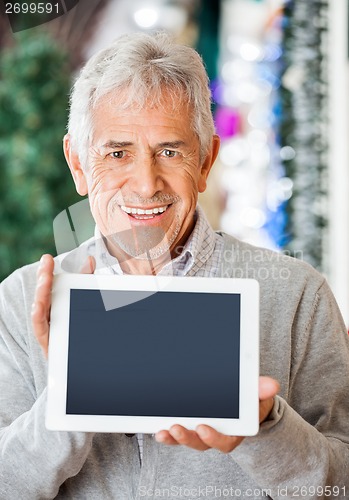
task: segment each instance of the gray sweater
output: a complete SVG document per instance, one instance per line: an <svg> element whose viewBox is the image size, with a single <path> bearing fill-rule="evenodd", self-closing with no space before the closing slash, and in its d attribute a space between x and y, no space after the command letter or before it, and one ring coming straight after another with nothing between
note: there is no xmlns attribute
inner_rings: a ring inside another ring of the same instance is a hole
<svg viewBox="0 0 349 500"><path fill-rule="evenodd" d="M128 437L122 434L101 434L47 431L44 424L46 397L47 363L33 335L30 319L30 312L36 281L37 264L30 265L16 271L0 285L0 498L4 500L24 500L62 498L78 500L196 498L214 499L219 498L349 498L349 347L348 336L333 296L324 278L307 264L279 254L247 245L225 235L225 244L221 258L221 277L247 277L259 279L261 290L261 349L260 372L279 380L281 388L269 420L261 425L258 436L246 438L238 448L229 454L211 450L200 452L178 446L172 447L156 443L152 436L145 434L142 468L140 462L136 437ZM81 262L87 249L83 245L76 260ZM56 272L62 272L57 258Z"/></svg>

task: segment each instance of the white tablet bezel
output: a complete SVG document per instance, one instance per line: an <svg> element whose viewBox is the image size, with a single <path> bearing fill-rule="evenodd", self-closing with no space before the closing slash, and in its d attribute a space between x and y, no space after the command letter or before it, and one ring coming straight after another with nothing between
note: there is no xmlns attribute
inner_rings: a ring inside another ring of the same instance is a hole
<svg viewBox="0 0 349 500"><path fill-rule="evenodd" d="M169 428L174 424L179 424L189 429L195 429L198 424L206 424L227 435L254 435L258 432L259 424L258 378L259 374L259 283L255 280L247 279L147 276L113 276L74 274L62 274L55 276L52 297L49 351L47 408L46 415L46 427L51 430L98 432L155 433L160 430ZM240 415L238 419L216 418L140 416L80 415L65 414L66 404L69 329L70 289L118 290L139 291L175 291L213 293L226 293L239 294L241 307L240 325Z"/></svg>

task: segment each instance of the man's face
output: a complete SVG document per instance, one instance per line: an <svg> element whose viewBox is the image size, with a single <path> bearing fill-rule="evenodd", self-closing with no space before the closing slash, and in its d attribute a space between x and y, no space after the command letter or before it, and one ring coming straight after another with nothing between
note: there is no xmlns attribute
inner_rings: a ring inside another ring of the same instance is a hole
<svg viewBox="0 0 349 500"><path fill-rule="evenodd" d="M218 149L218 138L214 138L212 150L206 159L200 162L200 146L197 136L191 129L190 111L185 103L180 104L174 111L170 96L166 106L166 94L164 94L162 107L153 107L120 109L117 99L111 100L109 96L100 100L93 115L93 130L88 153L88 164L83 171L78 182L71 167L79 193L88 192L92 214L101 232L107 239L109 251L115 255L121 250L131 257L158 259L170 250L172 256L176 248L183 245L193 228L194 222L193 217L199 192L205 191L206 179Z"/></svg>

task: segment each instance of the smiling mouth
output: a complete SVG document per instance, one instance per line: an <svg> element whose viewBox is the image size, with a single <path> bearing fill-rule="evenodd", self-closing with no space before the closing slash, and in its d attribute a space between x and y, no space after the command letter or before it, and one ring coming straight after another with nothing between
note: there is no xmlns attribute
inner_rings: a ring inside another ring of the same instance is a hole
<svg viewBox="0 0 349 500"><path fill-rule="evenodd" d="M125 213L133 218L140 220L149 219L153 219L160 216L161 215L171 206L169 205L164 205L166 206L157 207L149 209L134 207L120 206L121 210L125 212Z"/></svg>

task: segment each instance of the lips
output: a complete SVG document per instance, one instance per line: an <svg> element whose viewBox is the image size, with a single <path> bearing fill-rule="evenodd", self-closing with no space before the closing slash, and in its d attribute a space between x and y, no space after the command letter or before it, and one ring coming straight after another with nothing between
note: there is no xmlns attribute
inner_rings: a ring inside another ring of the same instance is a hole
<svg viewBox="0 0 349 500"><path fill-rule="evenodd" d="M170 205L163 205L165 206L150 208L130 207L124 206L120 206L120 209L133 218L137 220L146 220L153 219L158 217L166 211Z"/></svg>

